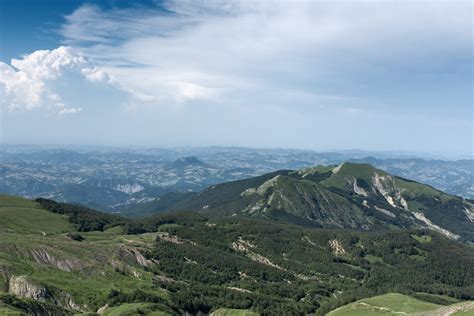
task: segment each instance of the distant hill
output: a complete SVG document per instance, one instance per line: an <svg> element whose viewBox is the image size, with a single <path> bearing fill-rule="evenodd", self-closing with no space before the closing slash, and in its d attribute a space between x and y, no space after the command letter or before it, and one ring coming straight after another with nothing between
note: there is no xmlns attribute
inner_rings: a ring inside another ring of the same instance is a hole
<svg viewBox="0 0 474 316"><path fill-rule="evenodd" d="M199 160L197 157L193 156L187 156L185 157L181 157L169 164L167 166L171 168L184 168L190 166L200 166L207 167L208 165Z"/></svg>
<svg viewBox="0 0 474 316"><path fill-rule="evenodd" d="M17 146L0 145L0 192L30 198L44 197L67 203L76 203L109 212L122 212L129 207L154 200L169 192L198 192L212 185L253 177L278 170L296 170L316 165L335 165L345 161L360 163L368 163L395 176L399 176L429 185L448 194L474 199L474 160L446 160L424 159L393 153L375 153L356 151L350 151L339 153L306 151L290 149L264 149L212 147L165 149L149 148L116 148L95 146Z"/></svg>
<svg viewBox="0 0 474 316"><path fill-rule="evenodd" d="M284 170L267 174L259 177L235 181L212 186L200 193L174 196L172 202L168 199L158 200L141 205L136 215L173 210L192 210L215 216L242 216L264 218L308 226L334 228L349 228L365 230L378 229L391 227L408 228L422 227L432 229L452 239L474 241L474 202L458 197L446 194L429 186L391 175L368 164L359 164L346 162L336 166L320 166L293 171Z"/></svg>

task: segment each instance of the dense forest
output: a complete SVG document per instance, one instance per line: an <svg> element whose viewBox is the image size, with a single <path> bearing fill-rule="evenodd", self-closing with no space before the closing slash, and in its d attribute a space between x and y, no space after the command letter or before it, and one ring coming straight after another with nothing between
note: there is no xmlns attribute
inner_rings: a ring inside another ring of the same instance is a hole
<svg viewBox="0 0 474 316"><path fill-rule="evenodd" d="M148 260L154 260L155 264L145 268L156 276L153 282L170 293L171 301L167 305L175 311L185 311L189 313L208 313L220 307L251 309L265 315L275 314L296 315L314 313L320 316L337 307L361 298L391 292L412 294L437 303L448 303L443 296L466 300L474 299L474 254L471 247L448 239L434 232L425 230L389 230L373 232L361 232L356 230L311 228L273 222L265 220L235 217L213 218L194 212L179 212L154 216L146 219L133 221L76 206L40 199L39 203L49 211L67 215L71 223L75 224L79 232L102 230L115 226L121 226L125 234L136 235L146 233L156 235L154 244L142 252ZM115 305L130 302L162 302L160 297L137 291L125 293L113 290L109 295L108 304Z"/></svg>

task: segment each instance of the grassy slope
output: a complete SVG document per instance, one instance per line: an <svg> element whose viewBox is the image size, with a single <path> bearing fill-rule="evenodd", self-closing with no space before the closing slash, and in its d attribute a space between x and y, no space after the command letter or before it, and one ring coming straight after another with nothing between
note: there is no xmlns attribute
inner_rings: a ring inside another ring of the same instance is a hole
<svg viewBox="0 0 474 316"><path fill-rule="evenodd" d="M462 302L454 304L448 306L444 306L432 311L426 312L419 315L420 316L442 316L446 315L461 316L474 316L474 301L469 301L471 302Z"/></svg>
<svg viewBox="0 0 474 316"><path fill-rule="evenodd" d="M389 174L368 164L359 164L347 162L340 167L339 171L335 172L327 179L322 181L321 184L327 187L334 187L344 189L348 184L347 179L355 178L364 180L367 183L371 183L374 175L376 173L380 176L388 176ZM455 198L431 187L431 186L408 180L393 176L392 177L397 185L397 186L415 195L420 195L433 197L437 197L445 201Z"/></svg>
<svg viewBox="0 0 474 316"><path fill-rule="evenodd" d="M368 164L355 164L347 162L340 166L338 171L333 173L330 177L325 180L321 181L322 185L329 188L334 187L343 189L347 184L346 178L357 178L362 179L368 183L370 183L373 174L376 169ZM386 172L380 171L380 175L386 175Z"/></svg>
<svg viewBox="0 0 474 316"><path fill-rule="evenodd" d="M220 308L211 314L211 316L255 316L259 315L258 313L248 310L236 309Z"/></svg>
<svg viewBox="0 0 474 316"><path fill-rule="evenodd" d="M339 308L329 313L328 316L367 316L390 315L396 315L421 312L435 310L441 306L434 304L418 300L405 295L394 293L390 293L388 294L382 295L357 301Z"/></svg>
<svg viewBox="0 0 474 316"><path fill-rule="evenodd" d="M14 316L19 315L17 316L24 315L19 310L6 306L4 306L0 305L0 315L3 316Z"/></svg>
<svg viewBox="0 0 474 316"><path fill-rule="evenodd" d="M365 299L359 300L341 307L329 313L328 316L374 316L395 315L432 316L455 315L474 315L474 302L462 302L453 304L446 306L442 306L419 300L409 296L396 293L391 293Z"/></svg>
<svg viewBox="0 0 474 316"><path fill-rule="evenodd" d="M34 234L54 234L74 231L74 229L65 217L62 217L42 209L40 207L36 202L16 197L4 195L0 195L0 232L5 231L14 231L15 233Z"/></svg>
<svg viewBox="0 0 474 316"><path fill-rule="evenodd" d="M90 309L94 310L107 300L107 296L112 289L127 292L137 288L168 300L167 294L152 284L152 274L143 270L140 266L122 262L118 252L121 247L145 248L153 242L154 238L148 235L134 236L123 235L121 229L116 227L104 232L96 232L80 233L86 239L82 242L73 241L66 236L68 232L73 232L74 228L64 215L52 213L39 208L36 202L14 197L1 195L0 200L0 264L0 293L6 290L6 280L5 275L10 276L28 275L34 280L47 287L61 289L72 295L78 304L87 304ZM38 250L43 250L58 260L72 260L77 264L77 268L70 272L61 270L50 264L38 264L31 253ZM119 263L119 271L111 265L114 260Z"/></svg>
<svg viewBox="0 0 474 316"><path fill-rule="evenodd" d="M283 176L280 176L264 193L267 205L274 210L280 210L298 217L305 218L316 218L313 220L329 226L340 227L352 227L369 226L370 222L360 209L351 204L343 197L329 191L318 184L311 181L303 180L298 180Z"/></svg>

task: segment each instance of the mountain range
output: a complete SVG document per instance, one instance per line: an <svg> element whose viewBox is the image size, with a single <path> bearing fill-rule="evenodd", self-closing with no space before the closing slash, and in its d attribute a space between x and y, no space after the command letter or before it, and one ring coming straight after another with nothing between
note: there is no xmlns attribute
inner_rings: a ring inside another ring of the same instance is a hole
<svg viewBox="0 0 474 316"><path fill-rule="evenodd" d="M474 201L447 194L430 186L392 175L365 163L344 162L336 165L322 165L294 170L280 170L249 178L213 185L199 192L169 192L151 201L137 204L123 211L128 217L102 212L76 204L67 204L44 198L32 200L0 194L0 315L202 315L206 314L219 315L324 315L332 310L334 315L367 314L367 308L407 314L423 311L472 311L474 296ZM177 164L203 165L198 159L180 159ZM406 307L400 310L396 304Z"/></svg>
<svg viewBox="0 0 474 316"><path fill-rule="evenodd" d="M336 153L332 152L324 153L311 151L282 149L262 149L215 147L163 149L143 148L120 148L68 146L59 147L43 146L0 146L0 192L29 198L46 197L64 202L81 204L100 210L117 213L122 212L130 206L153 200L169 192L198 192L212 185L252 177L279 170L290 169L294 170L317 165L332 165L347 161L358 163L368 163L391 174L414 180L429 185L446 193L474 199L474 160L440 160L401 155L396 158L388 158L388 154L356 151Z"/></svg>
<svg viewBox="0 0 474 316"><path fill-rule="evenodd" d="M192 210L215 216L241 216L263 218L314 227L337 228L346 228L369 230L386 227L412 228L423 227L435 230L450 238L474 241L474 201L446 194L427 185L391 175L370 165L346 162L336 166L320 166L293 171L283 170L248 179L235 181L212 186L200 193L188 194L166 194L157 200L140 205L128 210L129 214L137 216L172 210Z"/></svg>

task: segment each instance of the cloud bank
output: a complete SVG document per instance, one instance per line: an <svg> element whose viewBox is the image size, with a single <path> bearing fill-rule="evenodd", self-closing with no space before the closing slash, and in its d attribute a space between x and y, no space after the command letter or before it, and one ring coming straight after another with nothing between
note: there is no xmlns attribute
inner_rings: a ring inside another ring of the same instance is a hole
<svg viewBox="0 0 474 316"><path fill-rule="evenodd" d="M109 83L111 78L103 71L95 67L82 56L77 54L69 47L62 46L53 50L39 50L20 59L12 59L11 65L0 62L0 94L3 96L6 107L9 111L20 110L32 111L33 110L44 110L50 112L55 112L60 115L77 113L81 111L81 106L71 107L64 103L62 96L65 86L59 87L58 83L62 81L66 86L77 82L77 80L86 80L93 83ZM68 88L76 88L73 86Z"/></svg>

